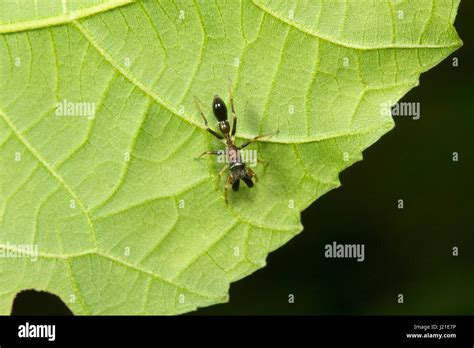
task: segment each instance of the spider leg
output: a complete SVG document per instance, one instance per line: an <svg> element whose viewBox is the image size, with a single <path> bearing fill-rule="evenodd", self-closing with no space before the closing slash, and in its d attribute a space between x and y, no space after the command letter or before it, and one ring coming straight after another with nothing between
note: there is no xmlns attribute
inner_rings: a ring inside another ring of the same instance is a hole
<svg viewBox="0 0 474 348"><path fill-rule="evenodd" d="M205 116L203 110L202 112L201 104L197 98L196 97L194 98L195 104L200 114L204 121L206 130L216 137L217 138L221 140L225 138L220 134L216 132L209 127L208 122Z"/></svg>
<svg viewBox="0 0 474 348"><path fill-rule="evenodd" d="M255 182L258 182L258 178L257 174L252 170L253 169L247 168L247 174L250 175L248 176L252 178L253 177L255 178Z"/></svg>
<svg viewBox="0 0 474 348"><path fill-rule="evenodd" d="M235 109L233 99L233 91L232 82L229 80L228 88L229 92L229 96L231 109L233 120L232 128L231 133L232 139L235 140L235 137L237 125L237 117L235 113Z"/></svg>
<svg viewBox="0 0 474 348"><path fill-rule="evenodd" d="M208 155L218 155L222 154L222 150L215 150L211 151L206 151L200 154L199 156L195 157L195 159L201 159L203 156Z"/></svg>
<svg viewBox="0 0 474 348"><path fill-rule="evenodd" d="M220 180L225 171L229 168L229 166L227 163L220 171L217 176L216 179L216 187L220 186L219 185Z"/></svg>
<svg viewBox="0 0 474 348"><path fill-rule="evenodd" d="M232 181L232 176L229 174L226 181L224 188L224 195L225 203L227 206L228 202L228 198L227 200L229 186L231 185Z"/></svg>
<svg viewBox="0 0 474 348"><path fill-rule="evenodd" d="M258 140L263 138L272 136L278 134L278 132L274 132L276 133L272 133L261 135L259 135L240 145L240 147L238 147L239 150L242 149Z"/></svg>

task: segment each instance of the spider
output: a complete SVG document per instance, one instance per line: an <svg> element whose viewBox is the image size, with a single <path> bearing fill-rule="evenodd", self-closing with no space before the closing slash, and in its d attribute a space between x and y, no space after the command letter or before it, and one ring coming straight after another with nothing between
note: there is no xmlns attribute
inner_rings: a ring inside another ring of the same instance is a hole
<svg viewBox="0 0 474 348"><path fill-rule="evenodd" d="M240 150L246 147L259 139L277 134L275 133L259 135L245 142L238 147L235 143L235 137L237 125L237 117L235 113L232 88L231 84L229 84L229 94L231 110L233 119L231 128L228 121L228 116L227 107L224 101L217 95L213 96L212 107L213 113L218 122L218 126L220 134L209 127L208 122L200 105L199 101L195 98L196 106L204 121L206 130L214 136L225 143L226 164L219 173L217 179L219 179L228 168L229 172L224 188L224 195L225 203L228 203L227 194L230 184L233 191L239 191L240 180L244 181L246 185L250 188L254 187L253 177L257 183L258 178L255 172L251 170L241 158ZM196 158L200 158L205 155L222 155L224 150L213 150L211 151L205 151ZM264 161L257 160L259 163Z"/></svg>

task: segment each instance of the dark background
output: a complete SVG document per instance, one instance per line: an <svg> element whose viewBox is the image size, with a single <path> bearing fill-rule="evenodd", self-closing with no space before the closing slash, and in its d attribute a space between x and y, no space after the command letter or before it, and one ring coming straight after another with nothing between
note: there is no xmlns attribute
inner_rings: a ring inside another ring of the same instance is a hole
<svg viewBox="0 0 474 348"><path fill-rule="evenodd" d="M301 214L304 231L279 250L269 255L266 267L230 286L230 303L200 309L190 315L237 314L388 314L474 314L474 218L473 151L474 147L473 64L474 5L469 1L462 1L455 24L464 46L431 70L421 75L420 85L408 93L401 101L421 103L421 116L418 121L408 117L395 117L396 127L364 152L364 160L345 170L340 177L342 185L319 199ZM66 306L55 296L32 291L25 291L16 298L12 314L71 314ZM328 259L324 257L324 246L333 242L365 244L365 262L357 262L353 259ZM452 57L459 57L459 67L452 67ZM397 209L397 199L404 199L404 209ZM397 294L404 294L404 304L397 304ZM295 295L295 304L288 304L288 294ZM452 256L453 246L459 247L459 257ZM459 152L459 162L452 162L453 152Z"/></svg>

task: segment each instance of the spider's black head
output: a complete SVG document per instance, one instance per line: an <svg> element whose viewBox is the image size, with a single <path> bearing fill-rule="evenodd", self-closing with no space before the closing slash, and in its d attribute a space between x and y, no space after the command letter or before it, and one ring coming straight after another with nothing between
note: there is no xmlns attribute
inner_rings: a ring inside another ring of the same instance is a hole
<svg viewBox="0 0 474 348"><path fill-rule="evenodd" d="M221 122L227 120L227 108L224 102L219 96L215 95L212 105L213 112L217 120Z"/></svg>

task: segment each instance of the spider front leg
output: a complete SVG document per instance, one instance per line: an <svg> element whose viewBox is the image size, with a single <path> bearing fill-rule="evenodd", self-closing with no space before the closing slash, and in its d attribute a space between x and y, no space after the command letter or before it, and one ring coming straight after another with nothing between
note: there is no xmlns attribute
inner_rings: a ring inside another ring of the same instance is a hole
<svg viewBox="0 0 474 348"><path fill-rule="evenodd" d="M232 139L235 141L235 137L237 125L237 117L235 111L233 99L233 89L231 81L229 80L228 88L229 92L229 96L231 109L233 120L233 122L231 132Z"/></svg>
<svg viewBox="0 0 474 348"><path fill-rule="evenodd" d="M223 140L224 138L225 137L218 133L213 130L208 126L208 122L202 110L201 105L198 99L195 96L194 100L196 107L204 121L206 130L220 140Z"/></svg>

